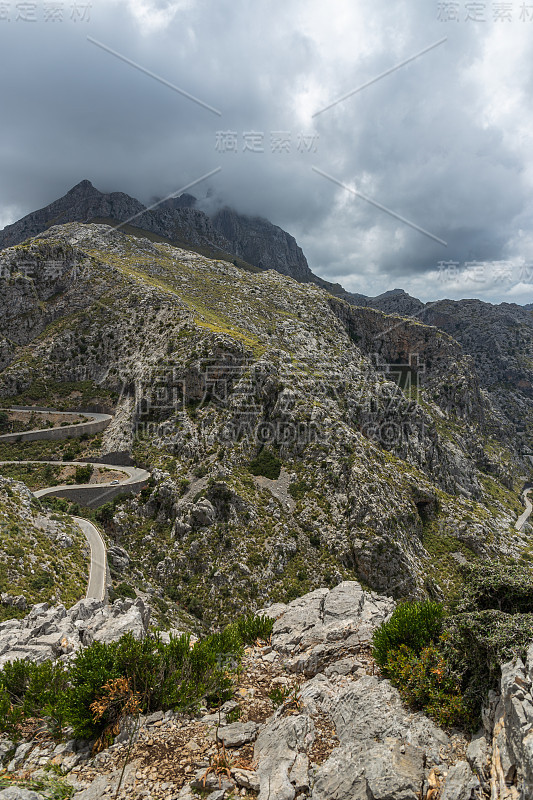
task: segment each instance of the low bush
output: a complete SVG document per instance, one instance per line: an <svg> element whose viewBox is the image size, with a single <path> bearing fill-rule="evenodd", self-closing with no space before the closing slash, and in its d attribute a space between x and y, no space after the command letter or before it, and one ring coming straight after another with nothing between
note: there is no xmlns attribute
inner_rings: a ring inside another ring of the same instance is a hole
<svg viewBox="0 0 533 800"><path fill-rule="evenodd" d="M395 651L403 644L417 655L426 647L436 641L442 629L444 610L441 604L430 600L419 602L404 602L397 606L390 619L379 627L374 633L372 642L374 659L381 668L386 668L390 651Z"/></svg>
<svg viewBox="0 0 533 800"><path fill-rule="evenodd" d="M460 612L468 612L495 609L509 614L528 613L533 613L533 574L522 566L490 564L462 565L461 570L464 581L463 595L457 609Z"/></svg>
<svg viewBox="0 0 533 800"><path fill-rule="evenodd" d="M191 710L203 703L216 707L230 698L233 691L232 675L239 671L245 645L270 636L274 620L260 616L250 616L238 620L220 632L209 635L192 646L188 635L173 637L165 644L157 633L138 642L130 632L111 644L96 642L78 653L67 667L62 661L37 664L23 660L7 663L0 671L0 729L16 737L21 720L29 717L46 718L52 731L60 731L65 724L72 725L76 737L97 738L100 746L105 746L116 733L121 716L133 713L172 709Z"/></svg>
<svg viewBox="0 0 533 800"><path fill-rule="evenodd" d="M77 466L75 470L75 483L80 484L88 483L92 476L94 469L93 464L88 464L85 466Z"/></svg>
<svg viewBox="0 0 533 800"><path fill-rule="evenodd" d="M463 676L466 689L481 704L488 689L497 687L500 675L500 665L517 656L524 658L528 647L533 637L533 614L510 614L494 609L486 609L481 611L453 615L448 620L445 647L447 658Z"/></svg>
<svg viewBox="0 0 533 800"><path fill-rule="evenodd" d="M257 640L269 641L271 636L274 624L274 620L269 617L262 615L255 616L254 614L241 618L235 623L239 634L244 644L254 645Z"/></svg>
<svg viewBox="0 0 533 800"><path fill-rule="evenodd" d="M138 597L134 589L129 583L125 582L121 582L114 590L114 595L117 597L123 597L130 598L135 600Z"/></svg>
<svg viewBox="0 0 533 800"><path fill-rule="evenodd" d="M497 687L501 672L501 664L518 656L524 658L533 636L533 578L527 571L514 566L477 563L462 566L464 581L463 595L456 604L454 613L444 617L443 608L435 602L405 603L397 607L390 619L376 630L373 637L373 655L382 671L398 689L404 700L416 709L422 709L441 724L473 730L480 723L480 713L489 689Z"/></svg>
<svg viewBox="0 0 533 800"><path fill-rule="evenodd" d="M440 650L434 644L423 648L419 654L402 644L398 649L389 652L386 669L393 685L397 687L403 700L416 710L423 710L439 724L448 727L459 727L474 731L478 727L479 717L476 705L469 696L464 693L461 676L455 673Z"/></svg>

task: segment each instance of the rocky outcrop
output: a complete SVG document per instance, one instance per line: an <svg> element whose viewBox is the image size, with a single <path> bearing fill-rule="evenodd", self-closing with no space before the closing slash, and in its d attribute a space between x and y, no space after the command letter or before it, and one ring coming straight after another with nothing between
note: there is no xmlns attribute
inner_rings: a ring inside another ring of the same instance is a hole
<svg viewBox="0 0 533 800"><path fill-rule="evenodd" d="M265 610L266 614L276 618L272 635L272 647L289 658L287 663L290 670L311 676L325 669L330 661L339 661L360 652L369 646L373 630L392 613L395 603L389 598L365 591L356 581L344 581L331 590L321 588L292 602L287 606L277 604Z"/></svg>
<svg viewBox="0 0 533 800"><path fill-rule="evenodd" d="M301 685L295 709L289 717L283 707L260 729L254 750L260 787L259 800L293 800L297 797L315 800L420 800L431 789L443 791L442 797L470 799L480 784L467 763L454 763L452 743L448 735L424 715L410 713L402 703L399 694L388 681L368 673L368 650L373 630L390 615L394 607L392 599L364 591L357 582L344 582L331 590L318 590L285 606L278 605L268 608L266 613L277 617L271 641L273 651L283 657L285 666L314 677ZM317 723L325 717L333 722L338 744L320 766L313 762Z"/></svg>
<svg viewBox="0 0 533 800"><path fill-rule="evenodd" d="M229 251L263 270L272 269L303 282L313 281L315 277L309 268L305 255L293 237L285 231L263 218L242 215L229 208L225 208L215 214L212 220L213 224L229 243Z"/></svg>
<svg viewBox="0 0 533 800"><path fill-rule="evenodd" d="M97 641L108 643L118 640L125 632L131 632L136 639L143 638L147 633L151 611L140 598L135 601L129 599L117 600L110 606L93 599L81 600L68 610L63 605L50 607L45 603L34 605L27 617L21 620L15 619L0 623L0 666L15 659L28 659L37 663L50 659L67 658L81 648Z"/></svg>
<svg viewBox="0 0 533 800"><path fill-rule="evenodd" d="M24 595L15 596L5 592L0 593L0 604L23 611L25 611L27 607L27 601ZM62 535L67 538L65 534Z"/></svg>
<svg viewBox="0 0 533 800"><path fill-rule="evenodd" d="M0 374L0 395L32 394L56 383L83 381L84 386L117 399L118 411L101 447L127 458L131 448L141 460L153 459L160 450L170 467L138 500L123 506L113 524L118 543L125 544L132 558L123 579L132 584L152 581L186 606L215 616L247 610L280 596L279 586L293 595L358 576L380 593L419 596L430 590L440 593L440 568L429 550L442 554L447 574L460 557L518 555L524 540L509 537L509 528L516 520L511 489L525 472L518 440L505 436L471 361L454 339L433 327L366 308L355 308L310 284L298 283L272 270L255 274L180 248L127 235L104 225L72 223L52 228L34 241L0 254L16 271L29 251L62 246L84 266L65 270L43 301L37 298L8 324L27 345L15 346L12 363ZM249 472L263 445L280 464L280 482ZM507 459L500 458L499 444L487 443L486 429L500 432ZM447 540L445 549L433 543L442 533ZM57 321L43 332L42 325L53 317ZM487 472L497 483L487 487Z"/></svg>
<svg viewBox="0 0 533 800"><path fill-rule="evenodd" d="M490 780L491 800L516 800L533 796L533 642L529 648L524 662L519 658L503 665L502 670L499 695L491 692L491 702L485 716L485 724L488 742L480 739L472 753L472 758L488 773L487 753L491 751L490 762Z"/></svg>
<svg viewBox="0 0 533 800"><path fill-rule="evenodd" d="M508 435L524 434L527 421L533 418L533 315L529 307L510 303L492 304L476 299L466 299L455 301L445 299L425 304L401 290L394 290L375 297L345 297L349 303L359 306L367 306L389 314L412 317L426 325L432 325L447 333L460 343L464 352L472 358L482 387L490 393L490 401L500 418L499 425L508 431ZM524 446L530 453L531 447L524 436Z"/></svg>
<svg viewBox="0 0 533 800"><path fill-rule="evenodd" d="M124 221L144 211L144 206L138 201L125 194L117 192L109 194L100 193L88 180L83 180L69 190L64 196L45 207L28 215L20 220L4 228L0 235L0 249L13 246L30 237L35 236L52 226L75 221L82 221L87 222L96 217L109 218Z"/></svg>
<svg viewBox="0 0 533 800"><path fill-rule="evenodd" d="M125 720L113 746L91 759L90 742L23 742L15 749L7 740L0 741L0 758L9 757L8 772L26 776L49 761L65 773L79 766L70 776L81 800L99 797L107 786L116 789L127 752L127 777L118 796L124 800L135 790L171 792L170 796L190 800L201 790L208 790L213 800L230 800L236 789L251 789L262 800L481 800L521 800L533 795L533 750L530 739L533 728L533 643L524 661L517 659L502 666L501 694L493 693L484 715L485 730L469 739L456 732L445 732L423 714L411 712L403 703L397 690L377 672L368 649L373 629L389 616L395 604L390 598L366 591L356 582L344 581L333 589L321 589L289 603L270 606L266 612L276 618L271 644L247 649L235 697L214 713L205 709L196 715L158 711L138 720L131 750L129 720ZM33 628L69 618L79 629L92 627L94 637L102 635L107 624L94 626L102 607L83 600L67 613L64 609L32 609ZM276 687L282 698L274 713L265 713L267 692ZM121 613L126 618L133 609L143 612L141 604L125 604ZM225 767L217 774L214 757L223 751ZM228 716L238 710L244 717L228 724ZM297 658L310 669L294 673Z"/></svg>
<svg viewBox="0 0 533 800"><path fill-rule="evenodd" d="M0 790L0 800L44 800L43 795L32 790L30 790L20 787L8 787L8 788Z"/></svg>
<svg viewBox="0 0 533 800"><path fill-rule="evenodd" d="M196 206L195 198L187 194L162 202L153 209L148 209L137 200L121 192L101 193L87 180L83 180L69 191L64 197L10 225L0 232L0 250L17 244L46 230L52 226L73 222L120 222L158 235L181 245L206 246L219 251L222 256L230 254L262 269L274 269L298 280L307 281L315 279L308 266L305 256L293 237L265 219L249 217L226 208L218 212L212 219Z"/></svg>

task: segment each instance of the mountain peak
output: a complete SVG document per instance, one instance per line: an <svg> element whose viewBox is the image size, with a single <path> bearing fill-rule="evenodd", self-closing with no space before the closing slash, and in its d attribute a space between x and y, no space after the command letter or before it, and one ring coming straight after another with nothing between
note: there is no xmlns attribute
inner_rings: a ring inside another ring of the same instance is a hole
<svg viewBox="0 0 533 800"><path fill-rule="evenodd" d="M88 179L84 179L77 184L73 187L67 192L67 196L70 196L74 194L85 193L89 191L96 192L98 191Z"/></svg>

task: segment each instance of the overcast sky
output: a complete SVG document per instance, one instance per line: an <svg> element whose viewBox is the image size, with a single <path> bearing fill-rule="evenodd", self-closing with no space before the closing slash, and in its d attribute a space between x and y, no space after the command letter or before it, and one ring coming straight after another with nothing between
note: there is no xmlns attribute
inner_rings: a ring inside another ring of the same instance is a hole
<svg viewBox="0 0 533 800"><path fill-rule="evenodd" d="M175 192L219 167L221 171L189 190L211 206L226 203L245 213L264 215L296 236L314 272L355 292L373 295L399 286L422 299L478 297L492 301L533 302L533 0L506 2L437 2L433 0L330 0L258 0L108 0L20 3L0 3L0 48L3 76L0 92L0 228L55 199L85 177L102 191L125 191L145 202ZM167 85L102 48L109 49L171 84Z"/></svg>

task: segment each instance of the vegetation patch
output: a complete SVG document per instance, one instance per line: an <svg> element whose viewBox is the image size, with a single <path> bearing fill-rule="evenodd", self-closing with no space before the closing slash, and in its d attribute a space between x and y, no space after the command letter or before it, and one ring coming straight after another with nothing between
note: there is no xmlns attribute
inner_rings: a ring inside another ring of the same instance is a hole
<svg viewBox="0 0 533 800"><path fill-rule="evenodd" d="M212 634L192 645L189 636L171 637L169 643L164 643L157 634L137 642L130 632L111 644L96 642L78 653L70 664L49 661L39 664L24 660L7 663L0 671L0 729L16 737L22 721L37 717L46 719L50 728L59 734L66 725L72 725L75 737L97 738L96 750L108 746L118 731L120 720L127 715L169 709L196 710L202 702L215 707L231 697L233 690L232 676L238 673L245 645L269 639L274 621L258 615L239 619L221 632Z"/></svg>
<svg viewBox="0 0 533 800"><path fill-rule="evenodd" d="M461 566L464 588L462 596L451 613L438 604L430 601L400 604L388 621L373 633L373 655L381 670L399 690L403 699L416 710L423 710L440 724L472 731L480 725L481 709L489 690L497 686L500 676L500 665L518 656L524 659L533 628L533 576L514 566L483 564Z"/></svg>
<svg viewBox="0 0 533 800"><path fill-rule="evenodd" d="M272 480L277 480L280 475L282 464L281 459L273 452L267 448L265 446L256 457L250 462L249 469L250 473L256 476L262 476Z"/></svg>

